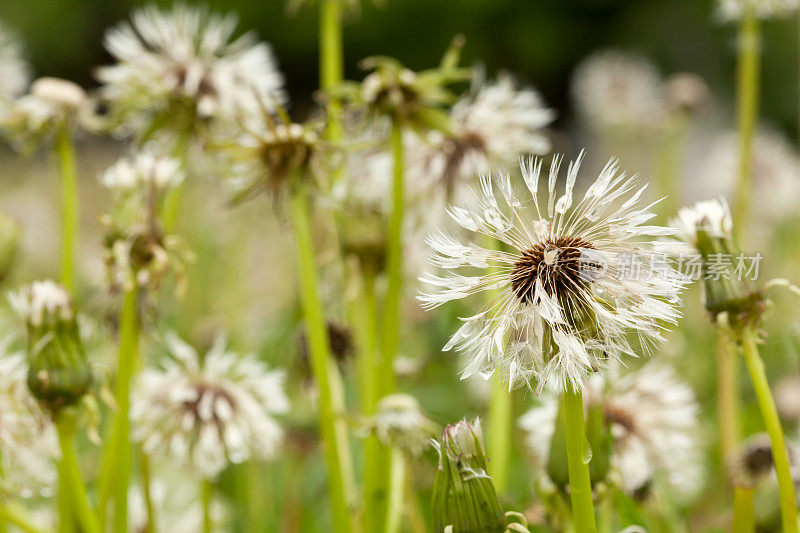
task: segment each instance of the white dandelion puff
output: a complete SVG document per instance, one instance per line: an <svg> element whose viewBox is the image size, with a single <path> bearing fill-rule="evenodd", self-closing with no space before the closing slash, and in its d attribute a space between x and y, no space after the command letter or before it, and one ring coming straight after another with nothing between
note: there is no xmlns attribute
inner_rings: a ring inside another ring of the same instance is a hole
<svg viewBox="0 0 800 533"><path fill-rule="evenodd" d="M180 162L176 159L162 155L149 147L129 157L121 158L104 172L100 177L100 182L108 189L123 193L138 191L145 191L151 189L162 190L179 185L183 181L184 177Z"/></svg>
<svg viewBox="0 0 800 533"><path fill-rule="evenodd" d="M428 419L416 399L412 396L405 394L391 394L382 398L376 407L376 413L372 418L372 426L378 439L386 446L395 446L413 455L420 455L425 449L430 439L438 428L435 423Z"/></svg>
<svg viewBox="0 0 800 533"><path fill-rule="evenodd" d="M104 45L118 63L98 69L97 78L102 83L101 96L110 103L113 113L118 115L125 127L143 135L150 129L165 127L169 129L194 128L196 120L214 119L233 120L237 114L258 110L257 98L267 102L279 103L284 100L282 75L278 71L275 58L268 44L258 41L252 32L232 39L238 22L235 16L209 13L207 9L178 4L167 12L152 4L133 12L130 23L124 22L107 32Z"/></svg>
<svg viewBox="0 0 800 533"><path fill-rule="evenodd" d="M617 475L625 492L633 494L648 486L659 473L677 493L687 497L696 494L702 486L703 478L701 436L698 421L699 406L691 389L676 374L672 368L660 362L652 361L636 371L620 377L614 372L604 379L597 377L586 383L585 407L600 405L612 438L611 468ZM526 433L526 443L540 464L547 464L558 410L557 399L553 396L545 396L540 405L530 410L519 419L519 425Z"/></svg>
<svg viewBox="0 0 800 533"><path fill-rule="evenodd" d="M662 80L655 66L642 57L613 50L606 50L595 54L583 61L576 69L572 81L572 92L578 111L596 127L602 129L646 129L657 122L663 111Z"/></svg>
<svg viewBox="0 0 800 533"><path fill-rule="evenodd" d="M647 265L653 256L652 237L674 233L671 229L645 224L655 215L638 201L646 188L637 186L636 179L619 172L617 161L611 160L578 202L573 205L573 193L583 154L568 166L564 194L556 193L561 157L554 158L548 177L546 204L539 196L540 160L524 160L521 165L522 175L532 202L519 196L508 174L481 177L474 208L450 207L449 214L464 230L500 241L506 249L490 250L471 242L466 244L439 232L427 237L432 250L429 263L446 271L446 275L425 274L419 279L431 287L417 296L426 309L486 291L498 292L480 312L468 318L443 349L457 348L467 356L462 377L504 371L511 387L534 379L538 381L537 393L545 386L563 392L568 385L580 390L585 376L623 357L638 355L627 334L636 333L643 350L648 350L651 343L662 340L662 328L678 320L678 295L685 283L683 277L668 266L631 272L632 261Z"/></svg>
<svg viewBox="0 0 800 533"><path fill-rule="evenodd" d="M161 369L145 369L138 380L132 396L131 416L134 438L141 443L145 452L187 465L192 471L206 478L215 478L229 463L238 464L250 458L269 459L277 454L283 431L273 415L287 412L289 404L284 392L284 372L270 371L252 355L243 356L227 350L224 339L219 338L202 359L197 351L173 334L169 334L166 343L172 357Z"/></svg>

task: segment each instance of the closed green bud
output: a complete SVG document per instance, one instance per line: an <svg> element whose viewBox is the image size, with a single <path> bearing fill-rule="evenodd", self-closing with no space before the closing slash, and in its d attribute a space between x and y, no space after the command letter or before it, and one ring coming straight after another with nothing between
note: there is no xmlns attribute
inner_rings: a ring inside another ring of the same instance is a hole
<svg viewBox="0 0 800 533"><path fill-rule="evenodd" d="M434 531L452 533L484 533L514 531L527 531L524 517L516 513L504 514L499 502L492 479L487 473L487 463L479 419L473 425L463 420L456 424L448 426L444 429L440 441L434 443L439 453L439 464L434 483L432 502L432 516Z"/></svg>
<svg viewBox="0 0 800 533"><path fill-rule="evenodd" d="M22 288L9 296L12 305L25 323L27 332L27 349L29 365L27 383L31 392L40 402L53 411L77 403L87 391L92 381L91 371L82 342L74 308L69 295L63 287L51 281L41 281Z"/></svg>

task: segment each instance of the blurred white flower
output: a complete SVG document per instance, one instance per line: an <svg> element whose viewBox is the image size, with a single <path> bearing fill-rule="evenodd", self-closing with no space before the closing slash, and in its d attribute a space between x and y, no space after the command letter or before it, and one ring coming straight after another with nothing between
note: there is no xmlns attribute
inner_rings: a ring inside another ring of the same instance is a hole
<svg viewBox="0 0 800 533"><path fill-rule="evenodd" d="M60 455L56 431L51 419L42 409L37 401L29 391L26 383L27 371L27 362L23 353L9 353L9 340L2 340L0 344L0 461L2 465L3 476L0 485L4 492L15 493L27 498L36 495L46 496L52 494L57 476L55 462Z"/></svg>
<svg viewBox="0 0 800 533"><path fill-rule="evenodd" d="M800 197L800 160L795 149L786 138L770 130L759 130L754 137L752 149L752 189L750 193L753 213L758 213L759 217L752 217L757 230L764 230L766 226L773 226L773 222L781 218L795 215ZM686 186L691 193L690 199L695 200L722 195L729 198L733 197L739 173L739 140L736 132L730 131L719 135L713 140L709 149L704 152L702 161L698 166L698 172Z"/></svg>
<svg viewBox="0 0 800 533"><path fill-rule="evenodd" d="M448 135L434 129L424 140L412 135L407 140L408 167L407 174L411 187L420 189L419 194L428 195L432 186L443 185L450 193L457 185L474 184L479 175L489 173L497 166L514 164L519 156L527 154L542 155L550 151L551 143L542 130L555 119L555 111L546 107L538 92L532 89L517 89L511 77L506 74L499 77L497 81L488 83L479 82L477 89L457 101L452 108L450 115L452 132Z"/></svg>
<svg viewBox="0 0 800 533"><path fill-rule="evenodd" d="M787 16L792 12L797 10L800 5L799 0L718 0L716 14L718 18L724 22L728 22L741 19L745 12L752 10L756 17L764 19Z"/></svg>
<svg viewBox="0 0 800 533"><path fill-rule="evenodd" d="M615 129L644 131L658 126L664 111L661 77L655 67L647 60L638 56L611 50L596 53L583 61L575 70L572 80L572 92L577 109L597 129Z"/></svg>
<svg viewBox="0 0 800 533"><path fill-rule="evenodd" d="M30 80L30 68L23 56L23 48L17 33L11 29L4 23L0 21L0 104L4 105L24 93Z"/></svg>
<svg viewBox="0 0 800 533"><path fill-rule="evenodd" d="M160 369L146 368L137 380L132 399L131 415L134 439L142 443L144 452L156 458L166 457L176 463L188 466L193 472L205 478L215 478L229 463L238 464L250 458L269 459L277 454L283 431L272 415L287 412L289 404L283 389L284 375L283 371L268 371L266 366L252 355L242 355L227 350L224 339L218 338L211 349L202 357L190 346L173 334L168 334L166 344L172 357Z"/></svg>
<svg viewBox="0 0 800 533"><path fill-rule="evenodd" d="M106 170L100 177L101 183L109 189L124 193L135 191L148 191L152 188L162 190L179 185L184 178L180 162L176 159L159 154L153 149L147 148L129 157L122 158Z"/></svg>
<svg viewBox="0 0 800 533"><path fill-rule="evenodd" d="M232 40L238 20L233 14L221 15L210 13L204 8L178 4L166 12L151 4L132 12L132 23L122 23L108 31L105 38L105 46L118 63L98 69L97 78L103 85L101 95L110 105L111 111L120 121L120 129L146 136L162 128L180 135L192 134L200 121L208 119L232 120L237 113L255 112L258 108L256 97L265 102L283 102L283 80L269 45L258 41L252 32Z"/></svg>
<svg viewBox="0 0 800 533"><path fill-rule="evenodd" d="M681 208L675 218L670 221L670 226L676 229L676 233L672 239L662 241L658 243L658 247L676 255L682 254L695 254L700 253L698 249L698 230L702 229L709 237L720 239L731 239L733 223L727 203L724 198L720 198L698 202L692 206Z"/></svg>
<svg viewBox="0 0 800 533"><path fill-rule="evenodd" d="M69 293L59 284L51 280L44 280L34 282L18 290L9 293L8 298L11 305L23 321L37 328L45 323L49 323L59 320L67 321L72 320L74 313Z"/></svg>
<svg viewBox="0 0 800 533"><path fill-rule="evenodd" d="M417 401L413 396L398 393L385 396L378 403L375 414L372 418L371 424L379 440L386 446L395 446L413 455L420 455L427 446L430 439L437 429L436 424L428 419Z"/></svg>
<svg viewBox="0 0 800 533"><path fill-rule="evenodd" d="M34 147L44 140L52 138L64 132L69 132L79 126L85 129L93 129L91 102L82 87L68 80L50 77L37 78L31 85L30 92L16 99L7 106L0 117L0 126L15 145L22 149Z"/></svg>
<svg viewBox="0 0 800 533"><path fill-rule="evenodd" d="M637 357L637 350L630 345L627 332L636 332L645 351L650 344L661 340L664 323L675 323L680 313L676 307L684 281L669 265L631 273L632 261L649 261L651 237L674 233L671 229L644 224L655 215L638 202L645 188L636 189L636 178L619 173L617 161L610 161L574 207L573 192L583 154L568 167L565 193L557 197L556 184L562 159L556 156L550 168L546 212L539 203L539 183L542 161L530 159L522 163L522 177L533 202L520 197L508 174L493 178L482 176L475 209L449 208L448 215L473 236L466 245L444 232L429 234L427 241L432 250L428 262L449 272L444 276L425 274L419 279L432 288L418 297L428 309L485 291L497 292L478 314L461 320L465 322L443 349L457 348L465 353L468 359L462 377L478 373L487 377L497 370L508 376L510 386L537 379L539 392L545 385L562 392L569 385L580 389L586 376L625 356ZM509 251L486 249L475 244L481 234L506 244ZM495 186L502 195L495 196Z"/></svg>
<svg viewBox="0 0 800 533"><path fill-rule="evenodd" d="M703 459L698 420L699 407L689 386L682 382L670 367L660 362L652 361L636 371L620 377L617 372L610 372L605 379L595 376L587 382L584 406L601 405L613 439L611 466L618 476L624 490L631 494L647 486L659 474L663 474L666 481L680 497L691 497L701 488L703 479ZM520 417L519 425L527 434L526 442L535 457L543 464L547 463L558 409L556 397L549 395L541 399L541 404Z"/></svg>

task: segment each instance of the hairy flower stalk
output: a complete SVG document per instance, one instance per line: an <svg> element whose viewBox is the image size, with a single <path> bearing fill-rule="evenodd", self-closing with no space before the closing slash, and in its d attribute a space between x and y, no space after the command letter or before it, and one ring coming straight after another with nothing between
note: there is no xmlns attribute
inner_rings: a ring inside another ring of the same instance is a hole
<svg viewBox="0 0 800 533"><path fill-rule="evenodd" d="M413 396L397 393L384 396L378 404L376 412L371 421L373 432L382 444L390 449L389 486L388 484L387 508L383 531L387 533L396 533L400 527L400 521L404 504L403 495L406 485L406 455L419 456L438 427L426 417L419 404Z"/></svg>
<svg viewBox="0 0 800 533"><path fill-rule="evenodd" d="M704 303L713 323L720 328L724 328L741 347L754 390L761 416L771 440L774 462L779 486L783 531L798 531L795 489L781 425L757 345L759 340L758 328L763 319L768 303L763 289L756 287L740 272L737 276L735 264L727 265L720 276L704 276ZM684 250L697 250L702 257L704 272L708 273L714 256L725 254L735 257L740 251L734 242L734 226L724 200L702 202L680 211L677 220L674 224L678 227Z"/></svg>
<svg viewBox="0 0 800 533"><path fill-rule="evenodd" d="M184 263L191 260L191 256L179 239L164 232L159 217L166 193L184 180L179 161L158 154L149 147L132 156L122 158L104 172L101 177L102 183L114 193L113 211L103 219L107 226L105 258L110 289L123 295L119 318L119 337L117 371L113 394L118 409L112 419L102 456L99 480L98 513L104 524L109 500L114 500L114 530L118 532L127 529L127 495L130 482L133 454L130 438L130 406L131 384L140 367L139 338L141 331L139 308L142 299L148 292L157 290L170 273L174 274L179 292L183 285Z"/></svg>
<svg viewBox="0 0 800 533"><path fill-rule="evenodd" d="M241 133L233 138L219 140L219 147L233 160L242 164L244 176L239 181L233 201L239 201L253 197L260 193L266 193L276 200L288 200L295 238L301 305L304 319L311 366L319 393L318 404L320 427L328 470L328 479L335 531L348 532L353 530L354 524L349 508L354 501L354 477L346 422L342 416L345 408L343 384L331 352L330 340L319 294L316 263L309 209L309 193L317 184L324 146L319 134L320 124L315 123L303 124L293 123L283 109L279 107L274 115L267 101L262 103L258 114L240 117Z"/></svg>
<svg viewBox="0 0 800 533"><path fill-rule="evenodd" d="M0 117L0 128L20 150L31 150L41 144L52 141L52 145L59 162L61 181L61 227L62 231L60 281L68 290L72 290L74 283L74 260L79 218L77 183L77 173L73 141L74 133L78 126L90 127L89 100L84 90L73 82L56 78L44 77L36 80L31 84L29 93L13 101Z"/></svg>
<svg viewBox="0 0 800 533"><path fill-rule="evenodd" d="M672 230L643 224L654 215L637 203L645 188L635 189L635 179L619 174L615 160L609 163L577 204L573 206L573 191L583 155L568 168L565 193L558 198L555 190L561 159L556 156L549 171L546 217L538 201L541 161L529 160L521 164L522 178L534 202L522 202L508 174L494 178L482 176L474 210L452 207L448 213L463 229L502 241L511 252L481 248L472 241L466 246L442 232L427 237L433 252L430 261L434 266L450 271L446 276L427 274L419 279L433 288L418 297L427 309L486 290L498 292L479 313L468 318L443 349L459 348L469 357L461 376L502 374L511 386L538 381L537 393L547 386L564 397L573 508L579 531L594 530L584 425L580 399L584 377L625 356L637 356L624 333L629 330L637 331L644 344L662 340L661 326L677 321L677 295L685 282L668 264L631 276L624 266L648 253L646 242L653 236L671 234Z"/></svg>
<svg viewBox="0 0 800 533"><path fill-rule="evenodd" d="M61 450L61 459L59 463L59 489L64 505L59 507L61 524L66 524L75 519L87 533L101 533L99 523L90 505L74 447L74 438L76 430L76 413L69 408L82 400L92 382L91 370L87 360L77 321L77 315L69 294L63 287L51 281L39 281L8 295L10 302L25 323L27 334L27 348L29 364L27 380L28 388L41 405L48 410L56 426Z"/></svg>
<svg viewBox="0 0 800 533"><path fill-rule="evenodd" d="M395 390L394 360L399 347L400 327L400 308L403 279L403 235L405 211L405 185L404 172L406 163L405 132L410 129L423 132L436 129L446 131L450 129L448 116L440 107L455 100L446 87L454 82L469 79L470 69L457 68L464 37L456 37L437 68L414 73L395 60L385 57L367 58L361 66L372 70L361 83L346 83L335 91L361 109L373 120L388 117L391 123L391 132L389 142L392 159L391 205L387 232L385 269L387 284L384 300L380 344L380 357L376 357L372 374L378 381L376 399ZM386 493L389 473L384 466L381 473L366 476L377 485L365 487L365 527L379 529L385 503L381 495ZM390 461L366 456L366 465L389 465ZM369 454L379 451L369 445L365 451Z"/></svg>
<svg viewBox="0 0 800 533"><path fill-rule="evenodd" d="M739 134L739 166L734 208L734 218L737 228L746 228L749 218L752 172L752 145L758 114L760 71L760 22L755 12L755 5L745 5L740 21L737 72L737 119Z"/></svg>
<svg viewBox="0 0 800 533"><path fill-rule="evenodd" d="M492 479L487 473L487 459L485 455L480 420L473 424L463 421L445 428L439 441L432 441L439 454L439 461L433 488L431 513L433 521L433 531L449 533L468 533L478 531L489 533L520 532L527 532L527 523L522 515L512 512L504 513L497 496Z"/></svg>

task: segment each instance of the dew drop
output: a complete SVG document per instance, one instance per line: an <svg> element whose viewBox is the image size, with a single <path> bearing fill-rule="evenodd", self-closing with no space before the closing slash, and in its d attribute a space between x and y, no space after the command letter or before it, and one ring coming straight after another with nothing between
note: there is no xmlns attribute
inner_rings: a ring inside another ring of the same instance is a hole
<svg viewBox="0 0 800 533"><path fill-rule="evenodd" d="M583 463L585 464L589 464L592 459L593 455L593 452L591 447L587 440L585 446L585 448L583 456Z"/></svg>

